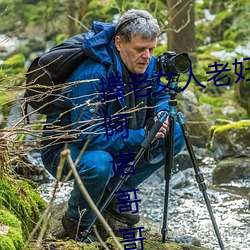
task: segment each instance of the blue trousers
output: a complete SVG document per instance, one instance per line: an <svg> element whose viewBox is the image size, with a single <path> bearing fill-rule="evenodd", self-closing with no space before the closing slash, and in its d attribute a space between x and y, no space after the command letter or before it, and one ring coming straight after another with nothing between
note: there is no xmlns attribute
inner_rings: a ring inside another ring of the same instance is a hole
<svg viewBox="0 0 250 250"><path fill-rule="evenodd" d="M100 150L95 150L91 151L85 151L82 155L77 165L77 170L82 181L96 205L99 204L106 188L113 189L119 181L119 176L114 176L113 162L114 160L109 152L107 152ZM164 147L164 139L158 139L151 151L152 160L150 162L145 161L142 156L135 168L135 173L130 175L127 181L122 186L120 190L129 190L134 189L141 183L149 177L156 171L165 165L166 149ZM74 182L74 186L68 204L68 216L77 222L80 217L80 213L83 209L87 209L81 220L81 226L88 226L91 222L93 220L94 214L80 191L76 182ZM42 151L42 159L45 167L55 178L60 158L60 153L62 149L55 150L51 147ZM185 147L184 139L179 125L176 121L175 125L174 146L174 154L176 155L182 151ZM74 143L67 145L71 152L71 156L74 162L80 153L81 149L77 147ZM66 163L63 170L63 175L66 175L70 169L69 165Z"/></svg>

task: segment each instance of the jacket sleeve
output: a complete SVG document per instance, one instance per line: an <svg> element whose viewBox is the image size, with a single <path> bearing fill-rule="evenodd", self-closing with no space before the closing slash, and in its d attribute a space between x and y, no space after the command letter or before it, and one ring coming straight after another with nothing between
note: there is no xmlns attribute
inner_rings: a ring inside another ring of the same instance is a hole
<svg viewBox="0 0 250 250"><path fill-rule="evenodd" d="M116 153L122 150L129 150L133 152L137 151L140 147L140 144L145 136L145 130L141 129L135 130L131 129L117 132L113 131L109 128L108 131L109 136L107 138L107 134L105 124L105 118L107 114L106 104L102 102L103 96L102 86L100 84L100 80L106 73L106 68L99 64L94 64L91 66L86 62L79 67L67 81L76 83L79 79L88 79L92 81L89 82L85 82L69 87L66 91L66 102L70 109L71 130L77 138L76 142L79 147L83 147L86 142L87 144L87 150L103 150L109 152ZM85 70L87 66L89 70ZM90 74L92 79L90 79Z"/></svg>
<svg viewBox="0 0 250 250"><path fill-rule="evenodd" d="M163 111L169 111L169 106L168 102L170 98L169 94L166 89L164 90L163 91L161 86L160 88L160 85L153 85L152 92L154 93L152 93L154 97L155 101L155 105L154 114L155 116L158 112ZM161 85L163 85L164 84L160 82Z"/></svg>

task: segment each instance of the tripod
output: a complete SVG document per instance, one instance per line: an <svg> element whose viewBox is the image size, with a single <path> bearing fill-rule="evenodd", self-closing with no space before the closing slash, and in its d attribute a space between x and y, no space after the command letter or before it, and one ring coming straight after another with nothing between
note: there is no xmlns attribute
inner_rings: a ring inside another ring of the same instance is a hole
<svg viewBox="0 0 250 250"><path fill-rule="evenodd" d="M164 210L162 232L162 242L166 243L167 227L168 204L169 190L169 185L172 173L173 166L174 162L174 126L176 116L180 125L189 154L191 160L194 168L196 180L202 193L216 234L221 250L225 250L220 234L208 197L206 190L206 185L204 181L204 178L200 170L190 141L188 132L186 128L185 121L183 115L179 111L177 114L177 102L176 98L177 93L181 91L178 85L178 75L176 80L172 79L170 83L170 88L169 113L165 112L162 112L159 118L155 123L150 131L141 144L141 148L136 155L132 164L131 161L128 165L136 167L137 164L144 153L150 145L166 118L169 117L169 129L168 134L166 140L167 149L166 153L165 170L165 189L164 206ZM103 204L100 209L101 214L105 210L115 195L115 193L120 189L124 182L126 182L129 177L128 173L127 175L120 175L120 179L117 185L112 191L109 196ZM82 234L82 240L84 241L87 237L91 231L97 219L96 215L93 220L88 227ZM129 173L129 167L124 171Z"/></svg>
<svg viewBox="0 0 250 250"><path fill-rule="evenodd" d="M199 188L203 195L213 226L218 242L220 246L221 250L225 250L215 218L212 209L206 190L206 186L203 175L200 170L190 140L188 130L187 130L183 114L180 112L177 113L177 104L176 95L182 90L178 86L177 80L172 80L170 83L170 88L169 112L168 117L169 115L169 131L166 139L166 143L168 150L166 153L165 170L165 192L164 211L162 233L162 242L164 243L166 242L167 226L168 205L169 191L169 185L172 173L174 162L174 128L175 118L177 117L179 124L180 124L183 135L189 155L194 168L196 181L198 184Z"/></svg>

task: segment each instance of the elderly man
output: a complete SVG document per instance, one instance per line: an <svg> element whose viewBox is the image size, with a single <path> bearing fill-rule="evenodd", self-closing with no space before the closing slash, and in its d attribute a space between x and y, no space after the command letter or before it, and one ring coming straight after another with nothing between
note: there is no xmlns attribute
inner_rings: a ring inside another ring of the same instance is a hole
<svg viewBox="0 0 250 250"><path fill-rule="evenodd" d="M44 129L44 148L42 152L42 159L47 170L55 177L61 152L66 143L71 152L72 159L77 161L77 170L88 192L97 206L115 186L119 179L115 172L119 167L115 156L124 153L136 153L146 135L145 124L150 117L157 119L162 111L168 111L168 105L169 95L156 78L152 77L155 73L155 59L152 55L157 44L157 40L160 30L156 19L146 11L140 10L129 10L122 15L116 25L109 23L94 22L91 30L87 33L83 42L87 57L68 79L69 83L90 79L94 81L75 84L69 84L68 88L61 93L62 97L54 103L54 108L47 117L47 124ZM81 237L81 232L86 229L95 216L79 189L77 183L75 183L68 204L68 209L62 220L63 225L70 238ZM157 170L164 165L164 158L157 157L161 152L165 152L164 143L164 138L168 128L168 120L166 119L152 144L151 161L140 160L133 173L120 190L132 190L149 177ZM105 211L118 220L130 224L135 224L139 222L140 218L138 214L127 212L120 213L118 207L114 205L117 201L117 197L115 197ZM185 145L179 125L176 121L175 126L175 155L182 151ZM63 176L67 175L70 169L66 162L63 171ZM85 208L86 212L81 217L81 213ZM107 120L113 117L113 123ZM80 230L76 231L79 222ZM128 129L122 129L126 124ZM84 152L80 154L84 146ZM68 110L66 113L61 110Z"/></svg>

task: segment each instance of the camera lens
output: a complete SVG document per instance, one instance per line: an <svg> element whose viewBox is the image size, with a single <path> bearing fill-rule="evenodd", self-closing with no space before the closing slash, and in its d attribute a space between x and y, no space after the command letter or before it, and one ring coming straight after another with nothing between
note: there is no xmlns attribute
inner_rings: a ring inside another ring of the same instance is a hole
<svg viewBox="0 0 250 250"><path fill-rule="evenodd" d="M190 59L186 53L181 53L183 54L178 54L175 58L175 64L176 72L181 73L185 73L190 70L189 69L191 65L191 63Z"/></svg>

